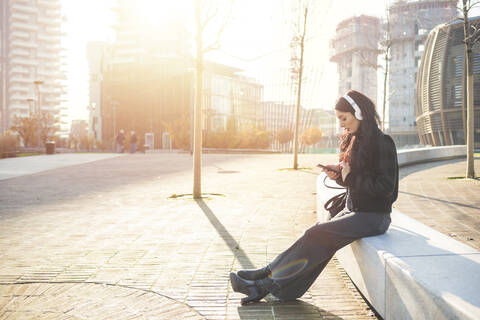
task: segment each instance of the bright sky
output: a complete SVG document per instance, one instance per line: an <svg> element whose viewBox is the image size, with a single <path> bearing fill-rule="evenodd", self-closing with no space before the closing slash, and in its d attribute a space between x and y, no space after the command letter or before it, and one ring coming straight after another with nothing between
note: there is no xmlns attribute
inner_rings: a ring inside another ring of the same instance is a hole
<svg viewBox="0 0 480 320"><path fill-rule="evenodd" d="M206 57L212 60L242 68L250 75L262 81L265 74L271 74L272 70L281 68L285 70L289 68L288 58L290 54L289 43L291 38L289 22L291 17L288 3L295 0L236 0L232 19L222 38L220 52L215 52ZM67 56L67 75L68 79L67 96L69 119L87 119L88 91L88 68L86 58L86 45L88 41L112 41L114 36L111 26L114 21L114 14L111 9L116 0L62 0L64 14L67 20L65 24ZM320 98L314 107L329 108L337 98L338 84L336 65L329 62L329 42L339 21L352 16L364 14L378 16L383 16L385 11L385 2L390 0L313 0L316 6L315 17L312 13L312 28L306 32L309 37L306 62L310 69L307 79L316 87L306 93ZM176 10L171 6L181 6L181 12L193 12L193 0L138 0L144 2L147 9L143 11L149 16L158 18L165 12Z"/></svg>

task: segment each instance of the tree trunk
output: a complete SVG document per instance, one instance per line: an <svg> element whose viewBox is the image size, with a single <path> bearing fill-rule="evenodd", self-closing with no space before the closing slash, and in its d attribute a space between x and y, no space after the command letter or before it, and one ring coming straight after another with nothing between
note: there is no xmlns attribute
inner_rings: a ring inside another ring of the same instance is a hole
<svg viewBox="0 0 480 320"><path fill-rule="evenodd" d="M293 169L298 170L298 141L300 116L301 94L302 85L303 65L304 47L304 43L306 32L307 16L308 12L308 8L305 8L304 19L304 25L303 32L300 43L300 58L298 78L298 90L297 94L296 117L295 125L294 142L294 158Z"/></svg>
<svg viewBox="0 0 480 320"><path fill-rule="evenodd" d="M466 66L467 70L466 87L467 90L466 94L467 112L466 130L467 134L466 140L467 148L467 159L466 178L475 178L474 167L474 128L473 105L473 83L472 60L472 54L471 45L469 44L466 50Z"/></svg>
<svg viewBox="0 0 480 320"><path fill-rule="evenodd" d="M196 42L197 48L196 71L196 95L194 111L194 128L193 151L193 170L194 174L193 197L195 199L201 198L201 158L202 136L202 129L201 112L202 108L203 74L203 52L202 34L200 16L200 0L195 0L195 14L197 30L197 35Z"/></svg>
<svg viewBox="0 0 480 320"><path fill-rule="evenodd" d="M387 25L387 35L385 51L385 70L384 74L383 95L383 99L382 120L382 131L385 131L386 114L387 90L387 84L389 68L389 53L391 45L391 41L390 26L388 9L386 13Z"/></svg>
<svg viewBox="0 0 480 320"><path fill-rule="evenodd" d="M387 86L388 73L389 63L389 44L385 52L385 70L384 74L383 95L383 101L382 120L382 131L386 130L385 129L386 115L386 106Z"/></svg>
<svg viewBox="0 0 480 320"><path fill-rule="evenodd" d="M472 52L473 40L469 38L470 34L470 28L468 18L468 6L470 1L466 0L463 0L464 27L465 49L465 64L464 77L466 77L464 82L466 87L465 90L465 100L467 113L466 130L467 158L466 178L475 178L474 167L474 129L473 106L473 81L472 58Z"/></svg>

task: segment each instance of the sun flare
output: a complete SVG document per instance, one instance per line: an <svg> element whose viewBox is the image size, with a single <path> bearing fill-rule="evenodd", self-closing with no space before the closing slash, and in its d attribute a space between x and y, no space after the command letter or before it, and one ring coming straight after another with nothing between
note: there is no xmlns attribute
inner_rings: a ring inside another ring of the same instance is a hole
<svg viewBox="0 0 480 320"><path fill-rule="evenodd" d="M154 27L162 26L174 21L188 21L189 15L193 15L193 0L178 0L174 1L168 0L137 0L135 3L135 9L136 13L140 19L144 19L146 23Z"/></svg>

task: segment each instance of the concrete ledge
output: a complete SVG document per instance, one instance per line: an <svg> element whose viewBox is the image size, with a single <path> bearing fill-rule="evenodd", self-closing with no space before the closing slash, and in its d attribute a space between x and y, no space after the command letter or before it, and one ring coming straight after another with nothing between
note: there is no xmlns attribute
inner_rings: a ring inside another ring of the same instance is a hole
<svg viewBox="0 0 480 320"><path fill-rule="evenodd" d="M373 307L385 320L396 319L424 319L428 320L449 319L478 319L480 314L480 252L424 225L394 209L392 216L392 224L385 235L361 239L338 251L336 256L352 280ZM327 189L323 183L324 173L317 179L317 212L319 221L326 221L329 213L322 207L326 200L342 190ZM404 155L408 161L421 159L426 162L425 155L432 154L427 152L420 156ZM327 179L328 185L337 186L333 181ZM437 156L445 156L442 150Z"/></svg>
<svg viewBox="0 0 480 320"><path fill-rule="evenodd" d="M434 161L444 160L449 159L466 157L466 145L457 145L453 146L435 147L425 148L402 150L397 151L398 157L399 166L403 166L420 163Z"/></svg>

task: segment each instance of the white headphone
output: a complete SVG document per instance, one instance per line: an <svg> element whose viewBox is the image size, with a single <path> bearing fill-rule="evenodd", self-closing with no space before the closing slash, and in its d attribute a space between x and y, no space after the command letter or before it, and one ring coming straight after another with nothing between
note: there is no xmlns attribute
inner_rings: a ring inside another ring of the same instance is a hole
<svg viewBox="0 0 480 320"><path fill-rule="evenodd" d="M354 114L357 119L359 120L363 120L363 116L362 115L361 110L355 101L347 94L346 94L342 97L347 100L354 110L355 112Z"/></svg>

